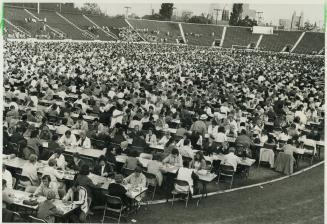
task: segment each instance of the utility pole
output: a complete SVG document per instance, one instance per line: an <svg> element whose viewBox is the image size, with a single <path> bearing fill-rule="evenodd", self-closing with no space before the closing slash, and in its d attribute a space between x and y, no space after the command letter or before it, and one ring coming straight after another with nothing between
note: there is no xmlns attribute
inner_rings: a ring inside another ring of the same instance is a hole
<svg viewBox="0 0 327 224"><path fill-rule="evenodd" d="M131 7L127 6L124 7L126 11L125 13L125 17L127 20L128 16L128 12L130 8L131 10Z"/></svg>
<svg viewBox="0 0 327 224"><path fill-rule="evenodd" d="M216 24L218 24L218 15L219 11L223 11L220 9L214 9L215 12L216 10Z"/></svg>
<svg viewBox="0 0 327 224"><path fill-rule="evenodd" d="M258 19L257 23L258 21L258 25L261 23L262 17L263 12L261 10L260 12L256 12Z"/></svg>

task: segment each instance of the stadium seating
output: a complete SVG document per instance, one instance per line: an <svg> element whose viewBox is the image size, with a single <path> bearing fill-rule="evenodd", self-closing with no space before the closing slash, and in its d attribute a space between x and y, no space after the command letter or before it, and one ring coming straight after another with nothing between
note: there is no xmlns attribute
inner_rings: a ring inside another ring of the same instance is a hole
<svg viewBox="0 0 327 224"><path fill-rule="evenodd" d="M33 18L30 14L25 11L25 9L19 8L9 7L5 7L4 12L4 18L8 20L13 24L22 30L26 33L30 35L31 37L35 36L36 33L39 28L40 30L40 24L36 23L38 22L27 21L27 19L32 18Z"/></svg>
<svg viewBox="0 0 327 224"><path fill-rule="evenodd" d="M178 23L168 22L157 21L147 20L129 19L128 22L132 25L134 29L138 31L140 35L144 38L149 41L159 42L176 43L176 41L181 35L179 28Z"/></svg>
<svg viewBox="0 0 327 224"><path fill-rule="evenodd" d="M252 34L251 28L247 27L227 27L225 37L223 43L223 47L230 48L234 46L232 45L239 45L237 46L247 47L249 44L254 43L256 44L260 36L259 34Z"/></svg>
<svg viewBox="0 0 327 224"><path fill-rule="evenodd" d="M211 46L216 39L221 39L224 26L209 25L205 24L194 24L182 23L183 33L184 31L185 39L187 40L187 44L194 45L196 45Z"/></svg>
<svg viewBox="0 0 327 224"><path fill-rule="evenodd" d="M81 14L63 13L61 14L81 29L91 33L93 35L97 36L96 39L105 40L115 40L104 32L100 29L95 29L91 31L88 29L91 27L95 27L95 25L88 20Z"/></svg>
<svg viewBox="0 0 327 224"><path fill-rule="evenodd" d="M128 27L130 26L126 23L125 19L119 18L110 18L106 16L87 15L87 17L97 24L98 26L103 27L108 27L111 33L113 33L117 38L119 35L119 29L121 28Z"/></svg>
<svg viewBox="0 0 327 224"><path fill-rule="evenodd" d="M306 32L302 39L294 50L293 53L311 54L313 52L314 52L318 53L324 46L324 38L325 34L324 33L310 32Z"/></svg>
<svg viewBox="0 0 327 224"><path fill-rule="evenodd" d="M43 11L41 10L39 14L33 14L36 15L39 19L43 19L46 18L47 24L52 27L66 34L67 38L72 39L81 40L90 39L82 33L82 32L62 18L54 12L52 11Z"/></svg>
<svg viewBox="0 0 327 224"><path fill-rule="evenodd" d="M265 51L274 51L278 52L282 51L285 46L288 45L294 45L300 36L302 32L298 31L280 31L276 30L273 35L263 35L263 37L259 46L259 49Z"/></svg>

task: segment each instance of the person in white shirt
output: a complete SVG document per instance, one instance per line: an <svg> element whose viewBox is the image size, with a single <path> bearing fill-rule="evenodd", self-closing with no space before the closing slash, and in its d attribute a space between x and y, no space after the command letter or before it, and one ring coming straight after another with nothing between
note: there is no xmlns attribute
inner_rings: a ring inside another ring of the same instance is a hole
<svg viewBox="0 0 327 224"><path fill-rule="evenodd" d="M183 136L183 138L179 140L179 141L176 145L177 148L179 148L183 147L184 143L184 142L187 138L188 137L186 132Z"/></svg>
<svg viewBox="0 0 327 224"><path fill-rule="evenodd" d="M72 129L76 129L81 130L88 131L88 124L84 119L82 115L79 115L78 119L74 125L73 124Z"/></svg>
<svg viewBox="0 0 327 224"><path fill-rule="evenodd" d="M66 163L65 158L63 154L62 155L63 150L61 149L56 149L54 153L48 160L47 162L49 163L50 160L55 160L58 168L63 169L61 170L65 170L65 168L67 164L67 161Z"/></svg>
<svg viewBox="0 0 327 224"><path fill-rule="evenodd" d="M194 156L194 152L193 154L191 143L189 139L186 139L184 142L183 146L179 149L181 150L179 150L181 155L185 157L192 158L193 160Z"/></svg>
<svg viewBox="0 0 327 224"><path fill-rule="evenodd" d="M160 145L164 145L169 141L170 137L171 139L170 132L167 131L163 137L162 137L158 143Z"/></svg>
<svg viewBox="0 0 327 224"><path fill-rule="evenodd" d="M221 125L218 129L218 133L217 134L213 134L213 136L215 140L215 142L222 143L227 141L227 137L225 133L225 128L222 126Z"/></svg>
<svg viewBox="0 0 327 224"><path fill-rule="evenodd" d="M2 170L2 179L5 180L6 180L8 190L9 189L13 189L13 181L11 172L7 170L5 165L3 163Z"/></svg>
<svg viewBox="0 0 327 224"><path fill-rule="evenodd" d="M72 134L70 130L67 130L63 136L59 139L59 143L63 144L65 146L76 146L76 138L74 134Z"/></svg>
<svg viewBox="0 0 327 224"><path fill-rule="evenodd" d="M152 129L149 129L148 134L146 134L146 138L145 139L147 143L150 143L150 145L157 145L157 140L156 136L153 132Z"/></svg>
<svg viewBox="0 0 327 224"><path fill-rule="evenodd" d="M80 134L80 138L77 142L76 145L81 147L83 148L90 149L91 147L91 142L90 138L87 137L85 132L83 131L81 131Z"/></svg>
<svg viewBox="0 0 327 224"><path fill-rule="evenodd" d="M233 153L235 153L235 149L234 147L230 147L229 149L229 153L226 155L224 157L221 164L224 165L228 165L233 167L234 169L235 172L237 167L237 166L240 162L241 164L241 159L237 156Z"/></svg>
<svg viewBox="0 0 327 224"><path fill-rule="evenodd" d="M178 167L183 167L183 161L182 157L179 153L178 149L174 148L173 148L171 152L171 154L170 154L161 162L165 163Z"/></svg>

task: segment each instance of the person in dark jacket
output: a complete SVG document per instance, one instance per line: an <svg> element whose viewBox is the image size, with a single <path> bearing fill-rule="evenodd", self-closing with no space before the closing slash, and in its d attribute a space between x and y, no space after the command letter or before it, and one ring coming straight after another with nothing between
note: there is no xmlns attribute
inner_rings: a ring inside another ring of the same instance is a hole
<svg viewBox="0 0 327 224"><path fill-rule="evenodd" d="M107 164L105 156L101 155L99 158L98 163L95 167L94 169L94 173L97 175L105 177L107 177L111 174L112 174L113 171L110 165L108 164Z"/></svg>
<svg viewBox="0 0 327 224"><path fill-rule="evenodd" d="M129 207L131 206L131 199L127 197L126 193L128 192L122 184L123 180L123 176L119 174L115 176L115 183L113 183L109 184L108 191L109 195L119 197L122 201L123 205Z"/></svg>

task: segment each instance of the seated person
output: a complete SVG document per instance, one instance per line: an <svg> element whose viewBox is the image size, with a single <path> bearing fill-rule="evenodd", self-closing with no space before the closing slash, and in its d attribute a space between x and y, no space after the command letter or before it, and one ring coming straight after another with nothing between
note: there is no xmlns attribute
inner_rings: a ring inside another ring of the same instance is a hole
<svg viewBox="0 0 327 224"><path fill-rule="evenodd" d="M167 163L174 166L178 167L182 167L183 166L183 162L182 157L179 153L179 152L177 148L173 148L170 154L161 162L166 163Z"/></svg>
<svg viewBox="0 0 327 224"><path fill-rule="evenodd" d="M56 129L56 133L60 135L64 135L69 129L70 131L70 129L67 125L68 120L66 118L62 118L64 119L61 119L61 123Z"/></svg>
<svg viewBox="0 0 327 224"><path fill-rule="evenodd" d="M231 166L235 169L233 170L236 171L237 166L240 162L241 164L241 159L237 156L235 154L235 149L234 147L230 147L229 149L229 153L228 154L224 156L224 158L221 162L222 165L226 165Z"/></svg>
<svg viewBox="0 0 327 224"><path fill-rule="evenodd" d="M75 209L73 213L70 217L70 221L74 223L84 223L86 220L86 215L89 211L88 196L87 190L83 187L76 181L75 181L72 186L68 191L66 195L62 199L64 203L68 202L68 201L72 202L77 205L82 205L77 209Z"/></svg>
<svg viewBox="0 0 327 224"><path fill-rule="evenodd" d="M27 141L27 145L23 150L24 158L27 159L28 159L31 154L34 154L38 156L39 158L40 154L39 147L43 145L42 144L39 138L39 131L37 130L33 130L30 137Z"/></svg>
<svg viewBox="0 0 327 224"><path fill-rule="evenodd" d="M178 171L177 178L178 180L182 180L188 182L189 184L189 186L181 186L177 184L175 184L175 189L179 191L186 191L190 190L191 195L192 194L194 193L196 194L198 193L198 189L197 184L198 177L194 172L192 169L181 167Z"/></svg>
<svg viewBox="0 0 327 224"><path fill-rule="evenodd" d="M56 198L56 194L54 190L50 190L48 191L47 191L45 196L46 198L46 200L40 203L38 207L37 215L37 219L38 218L45 220L48 223L54 223L55 221L55 215L61 215L62 213L62 211L58 210L58 209L53 203L54 199Z"/></svg>
<svg viewBox="0 0 327 224"><path fill-rule="evenodd" d="M200 151L198 151L195 155L193 160L192 160L190 164L190 168L197 170L201 170L206 169L206 162L204 158L203 153Z"/></svg>
<svg viewBox="0 0 327 224"><path fill-rule="evenodd" d="M148 143L150 143L150 145L157 145L157 140L156 136L153 132L153 129L150 128L148 131L148 135L147 133L146 136L145 141Z"/></svg>
<svg viewBox="0 0 327 224"><path fill-rule="evenodd" d="M189 139L186 139L184 142L183 146L179 149L181 150L179 150L181 155L185 157L192 158L193 160L194 154L192 150L191 144Z"/></svg>
<svg viewBox="0 0 327 224"><path fill-rule="evenodd" d="M66 163L65 158L63 154L62 155L63 151L61 148L56 149L55 151L49 159L48 162L51 160L55 160L56 164L56 166L58 169L65 170L65 168L67 164L67 161Z"/></svg>
<svg viewBox="0 0 327 224"><path fill-rule="evenodd" d="M94 174L105 177L108 177L111 173L112 175L113 171L109 165L109 164L106 163L106 159L105 156L101 155L99 158L98 163L95 167L94 170Z"/></svg>
<svg viewBox="0 0 327 224"><path fill-rule="evenodd" d="M58 149L63 147L59 144L59 136L56 134L54 134L51 139L48 143L48 151L53 152L54 152Z"/></svg>
<svg viewBox="0 0 327 224"><path fill-rule="evenodd" d="M126 160L124 167L125 168L133 170L135 170L135 169L138 165L138 159L136 158L138 155L138 153L134 150L130 152Z"/></svg>
<svg viewBox="0 0 327 224"><path fill-rule="evenodd" d="M118 173L115 177L115 181L114 183L110 183L108 189L108 194L111 196L115 196L120 198L124 206L130 207L131 205L131 199L126 195L127 191L123 185L122 184L123 180L123 176L119 174ZM117 208L118 210L118 207Z"/></svg>
<svg viewBox="0 0 327 224"><path fill-rule="evenodd" d="M164 136L159 140L158 144L161 145L166 145L166 144L170 139L171 137L170 132L166 131Z"/></svg>
<svg viewBox="0 0 327 224"><path fill-rule="evenodd" d="M73 156L73 160L69 162L68 163L68 168L75 170L79 170L81 166L82 167L84 165L84 161L81 158L80 154L78 153L74 153Z"/></svg>
<svg viewBox="0 0 327 224"><path fill-rule="evenodd" d="M3 164L2 167L2 179L5 180L6 180L8 190L9 189L13 189L14 185L13 187L13 181L11 172L7 170L5 164Z"/></svg>
<svg viewBox="0 0 327 224"><path fill-rule="evenodd" d="M22 168L22 176L25 176L29 178L31 182L32 186L38 186L40 182L39 179L37 172L36 166L35 165L37 161L38 157L34 154L31 154L29 158L29 161L24 164ZM29 185L31 184L27 183L25 184Z"/></svg>
<svg viewBox="0 0 327 224"><path fill-rule="evenodd" d="M161 163L160 161L161 157L158 155L154 155L152 160L149 161L147 165L147 172L156 175L156 180L159 187L162 185L163 177L163 176L160 170Z"/></svg>
<svg viewBox="0 0 327 224"><path fill-rule="evenodd" d="M86 132L85 131L81 131L80 134L80 138L77 142L76 145L81 147L83 148L90 149L91 147L91 142L90 137L89 139L86 135Z"/></svg>
<svg viewBox="0 0 327 224"><path fill-rule="evenodd" d="M9 189L8 191L7 184L7 183L5 179L2 179L2 221L5 222L12 222L12 215L13 217L12 211L8 210L7 207L10 207L14 202L12 198L12 194Z"/></svg>
<svg viewBox="0 0 327 224"><path fill-rule="evenodd" d="M146 178L144 174L142 172L142 168L138 166L137 166L134 172L135 173L133 173L124 179L124 181L126 184L130 184L134 187L145 187L146 185Z"/></svg>
<svg viewBox="0 0 327 224"><path fill-rule="evenodd" d="M79 115L78 119L74 125L73 124L72 129L76 129L85 131L86 133L88 130L88 124L84 119L82 115Z"/></svg>
<svg viewBox="0 0 327 224"><path fill-rule="evenodd" d="M58 188L57 189L57 184L52 181L49 175L44 175L42 178L42 182L39 187L38 186L33 194L33 196L42 196L46 197L48 192L51 190L54 191L56 200L57 199L59 199Z"/></svg>
<svg viewBox="0 0 327 224"><path fill-rule="evenodd" d="M95 183L87 176L90 174L90 168L87 164L83 164L80 169L79 174L76 175L75 180L80 186L85 188L87 191L87 193L88 197L93 198L93 197L92 193L91 188L97 188L104 183L93 184Z"/></svg>
<svg viewBox="0 0 327 224"><path fill-rule="evenodd" d="M75 146L76 144L76 138L74 134L73 135L69 129L68 131L66 131L64 135L60 138L59 143L64 145L65 146Z"/></svg>

